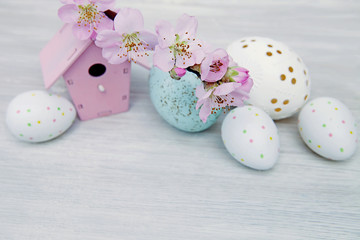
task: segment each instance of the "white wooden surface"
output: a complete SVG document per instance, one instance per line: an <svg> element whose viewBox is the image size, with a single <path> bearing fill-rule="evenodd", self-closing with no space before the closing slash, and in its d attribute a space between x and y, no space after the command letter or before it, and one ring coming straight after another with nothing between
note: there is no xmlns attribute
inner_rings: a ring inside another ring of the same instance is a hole
<svg viewBox="0 0 360 240"><path fill-rule="evenodd" d="M5 114L7 105L14 96L25 91L43 88L38 54L40 50L62 24L56 14L60 3L56 1L0 0L0 73L0 239L67 239L119 239L123 240L176 239L360 239L360 150L351 160L343 162L328 161L312 153L302 142L296 129L296 117L277 122L281 140L281 157L272 171L260 172L249 169L236 162L226 151L220 137L221 118L211 129L202 133L192 134L181 132L166 124L154 110L149 97L146 70L136 66L132 68L131 109L126 113L85 122L76 121L70 130L56 140L41 144L30 144L17 141L5 127ZM137 7L143 12L148 29L152 29L158 20L167 19L173 22L184 12L197 16L199 21L199 37L219 47L225 47L232 41L243 36L266 36L286 43L299 53L309 68L313 83L312 98L331 95L347 104L356 118L360 120L360 2L335 0L271 1L221 1L207 0L197 1L175 0L135 1L121 0L119 6ZM61 80L52 90L66 92Z"/></svg>

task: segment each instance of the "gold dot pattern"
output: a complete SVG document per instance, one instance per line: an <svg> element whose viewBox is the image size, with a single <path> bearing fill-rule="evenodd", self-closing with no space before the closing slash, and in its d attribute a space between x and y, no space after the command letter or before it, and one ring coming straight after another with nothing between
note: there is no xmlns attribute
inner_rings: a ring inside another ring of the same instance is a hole
<svg viewBox="0 0 360 240"><path fill-rule="evenodd" d="M278 99L277 98L273 98L270 100L271 104L275 104L278 103ZM285 81L287 77L286 76L285 74L281 74L280 76L280 80L283 81ZM285 99L282 103L284 104L282 105L287 105L291 102L290 101L289 99ZM291 81L292 85L294 85L297 83L297 79L296 78L292 78ZM273 52L269 51L265 53L268 57L273 56ZM289 72L292 73L294 72L294 68L291 66L289 66L288 69ZM274 109L275 112L281 112L282 110L283 109L279 107ZM277 50L275 51L279 54L283 54L281 50ZM267 47L272 48L273 48L273 45L271 44L267 44ZM246 48L250 45L246 44L242 46L242 48ZM307 78L306 82L306 86L309 86L309 81ZM304 98L305 102L307 100L308 96L307 94ZM297 58L298 62L302 62L300 58ZM306 76L307 74L307 73L305 69L303 72ZM253 42L257 41L254 39L249 40L252 42ZM241 40L242 43L246 42L246 40ZM319 146L318 146L319 148L321 147ZM272 140L271 137L270 139Z"/></svg>
<svg viewBox="0 0 360 240"><path fill-rule="evenodd" d="M271 103L273 104L277 103L277 99L276 98L272 98L274 99L271 99Z"/></svg>

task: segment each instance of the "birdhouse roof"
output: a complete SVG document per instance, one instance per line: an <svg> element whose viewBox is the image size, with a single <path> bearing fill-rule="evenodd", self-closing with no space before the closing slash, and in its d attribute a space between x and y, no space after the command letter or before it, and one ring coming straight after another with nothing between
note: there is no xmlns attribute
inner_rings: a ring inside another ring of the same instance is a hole
<svg viewBox="0 0 360 240"><path fill-rule="evenodd" d="M61 77L82 54L90 45L95 43L91 39L85 40L80 40L75 37L72 31L72 24L65 24L56 34L52 39L42 50L40 54L40 60L45 86L47 90ZM147 58L140 58L136 63L141 66L147 69L151 68Z"/></svg>
<svg viewBox="0 0 360 240"><path fill-rule="evenodd" d="M93 42L92 40L80 40L75 37L72 32L72 25L66 23L56 34L52 39L42 50L40 54L40 59L44 82L46 89L50 88L69 68Z"/></svg>

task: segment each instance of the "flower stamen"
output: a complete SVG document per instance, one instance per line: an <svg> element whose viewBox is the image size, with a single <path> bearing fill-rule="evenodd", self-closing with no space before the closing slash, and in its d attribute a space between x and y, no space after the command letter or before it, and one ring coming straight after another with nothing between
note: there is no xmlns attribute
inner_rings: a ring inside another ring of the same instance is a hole
<svg viewBox="0 0 360 240"><path fill-rule="evenodd" d="M101 13L97 10L98 6L93 3L85 5L78 5L79 11L79 16L77 22L80 27L82 23L86 28L87 25L91 26L94 31L98 30L97 26L100 22L101 19L105 17L104 16L100 14Z"/></svg>
<svg viewBox="0 0 360 240"><path fill-rule="evenodd" d="M122 49L123 47L127 50L126 51L123 55L125 57L129 56L130 59L134 61L136 55L137 59L139 57L149 56L148 51L150 51L149 44L145 42L139 38L139 32L133 32L135 33L127 34L123 34L123 41L122 39L123 45L119 48Z"/></svg>

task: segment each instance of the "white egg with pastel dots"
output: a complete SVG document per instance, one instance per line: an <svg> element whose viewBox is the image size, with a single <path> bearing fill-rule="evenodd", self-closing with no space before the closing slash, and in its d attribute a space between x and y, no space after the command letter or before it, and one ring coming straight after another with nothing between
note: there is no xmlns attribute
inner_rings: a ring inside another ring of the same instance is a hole
<svg viewBox="0 0 360 240"><path fill-rule="evenodd" d="M74 106L66 99L58 95L39 90L35 90L20 94L11 101L8 107L6 117L6 122L9 129L13 134L16 137L20 140L28 142L42 142L50 140L57 137L66 131L71 126L75 119L76 113Z"/></svg>
<svg viewBox="0 0 360 240"><path fill-rule="evenodd" d="M229 112L222 123L221 134L224 144L228 152L238 161L248 167L258 170L267 170L273 167L277 161L279 156L279 147L280 145L278 131L276 126L272 119L261 109L253 106L246 106L240 107L234 109Z"/></svg>
<svg viewBox="0 0 360 240"><path fill-rule="evenodd" d="M356 122L352 114L345 104L336 99L328 97L320 97L322 98L317 98L311 101L304 106L299 115L298 122L298 129L303 140L309 148L318 154L326 158L333 160L345 160L350 158L356 151L358 139Z"/></svg>
<svg viewBox="0 0 360 240"><path fill-rule="evenodd" d="M251 77L254 81L254 85L250 93L250 97L247 102L262 109L269 114L272 119L282 119L294 115L305 104L309 97L311 84L308 70L301 58L285 44L269 38L259 37L245 37L230 44L227 50L229 54L238 65L247 68Z"/></svg>

